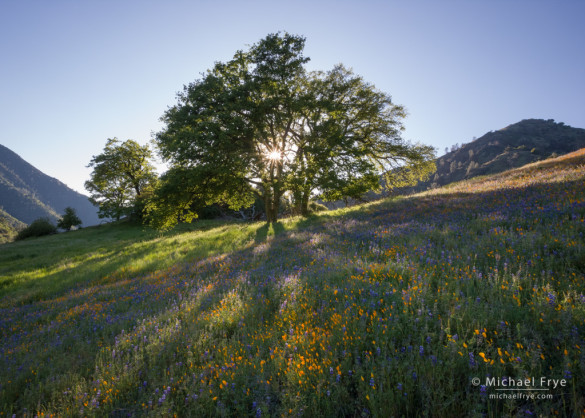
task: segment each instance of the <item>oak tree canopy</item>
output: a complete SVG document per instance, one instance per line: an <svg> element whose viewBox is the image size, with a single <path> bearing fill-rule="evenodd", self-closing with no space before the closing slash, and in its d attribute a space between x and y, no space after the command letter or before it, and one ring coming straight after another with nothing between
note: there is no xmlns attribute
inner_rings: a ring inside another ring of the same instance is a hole
<svg viewBox="0 0 585 418"><path fill-rule="evenodd" d="M162 176L158 190L151 202L154 224L160 227L169 227L180 220L189 220L194 216L193 207L220 202L236 209L250 205L259 197L264 203L267 222L276 222L281 200L285 195L292 200L299 214L307 215L309 199L336 200L349 197L358 198L368 191L379 189L382 177L386 187L401 186L427 177L434 169L434 148L410 143L401 137L405 108L393 103L389 95L378 90L341 64L326 72L308 72L304 65L310 60L303 55L305 37L278 33L269 35L245 51L237 51L230 61L217 63L199 79L186 86L177 96L178 102L167 110L161 119L165 127L153 138L161 155L171 168Z"/></svg>

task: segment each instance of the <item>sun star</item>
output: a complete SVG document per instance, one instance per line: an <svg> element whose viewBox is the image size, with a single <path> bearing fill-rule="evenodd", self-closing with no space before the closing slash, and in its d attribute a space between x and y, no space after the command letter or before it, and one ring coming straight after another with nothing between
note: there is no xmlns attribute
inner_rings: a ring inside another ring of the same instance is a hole
<svg viewBox="0 0 585 418"><path fill-rule="evenodd" d="M272 161L277 161L281 159L282 157L280 152L276 150L272 150L274 151L270 151L267 155L267 158Z"/></svg>

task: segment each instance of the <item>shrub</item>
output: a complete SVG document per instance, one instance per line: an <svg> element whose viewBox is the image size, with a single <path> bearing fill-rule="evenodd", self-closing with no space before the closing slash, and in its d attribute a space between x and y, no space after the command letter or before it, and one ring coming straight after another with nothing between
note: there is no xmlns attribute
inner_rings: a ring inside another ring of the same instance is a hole
<svg viewBox="0 0 585 418"><path fill-rule="evenodd" d="M312 202L309 202L309 211L313 213L325 211L329 210L328 207L320 203L314 201L310 201Z"/></svg>
<svg viewBox="0 0 585 418"><path fill-rule="evenodd" d="M39 218L31 223L30 225L20 231L15 238L15 240L22 240L31 237L38 237L46 235L55 234L57 230L56 226L52 224L49 218Z"/></svg>
<svg viewBox="0 0 585 418"><path fill-rule="evenodd" d="M71 230L72 227L81 225L82 223L81 219L76 215L75 209L70 207L65 208L65 213L62 217L57 223L57 227L63 229L67 231Z"/></svg>

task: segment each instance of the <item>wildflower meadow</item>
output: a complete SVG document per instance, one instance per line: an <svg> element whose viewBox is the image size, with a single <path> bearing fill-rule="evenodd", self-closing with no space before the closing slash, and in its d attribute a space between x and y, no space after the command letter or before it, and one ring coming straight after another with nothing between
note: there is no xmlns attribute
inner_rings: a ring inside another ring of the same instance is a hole
<svg viewBox="0 0 585 418"><path fill-rule="evenodd" d="M195 416L516 416L585 416L585 150L493 176L475 179L427 192L324 213L307 219L295 218L276 223L197 223L165 235L135 227L108 226L0 246L0 416Z"/></svg>

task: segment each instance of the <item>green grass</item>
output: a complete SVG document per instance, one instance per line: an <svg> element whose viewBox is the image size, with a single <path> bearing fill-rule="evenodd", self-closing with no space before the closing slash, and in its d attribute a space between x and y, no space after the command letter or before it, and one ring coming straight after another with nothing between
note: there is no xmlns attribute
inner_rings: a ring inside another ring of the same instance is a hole
<svg viewBox="0 0 585 418"><path fill-rule="evenodd" d="M417 195L325 213L308 219L294 218L268 227L261 223L197 222L163 234L136 225L110 225L0 246L0 415L113 416L496 416L508 415L577 416L585 413L585 242L585 151L505 173ZM541 378L565 379L563 388L535 387L521 393L527 397L505 400L492 397L503 392L489 384L490 377ZM534 389L546 389L547 399L535 399L544 392Z"/></svg>
<svg viewBox="0 0 585 418"><path fill-rule="evenodd" d="M160 233L150 228L135 224L122 223L97 226L46 237L3 245L0 257L0 307L29 303L59 294L75 286L89 286L93 282L114 273L119 277L129 277L166 268L184 260L208 256L241 248L254 239L257 228L248 224L228 223L217 221L199 221L190 225L183 225L168 233Z"/></svg>

